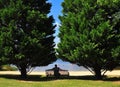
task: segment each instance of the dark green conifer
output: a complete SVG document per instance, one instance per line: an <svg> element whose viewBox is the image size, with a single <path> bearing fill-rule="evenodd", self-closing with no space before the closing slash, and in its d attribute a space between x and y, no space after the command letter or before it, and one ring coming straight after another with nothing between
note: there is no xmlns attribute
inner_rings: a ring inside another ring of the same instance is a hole
<svg viewBox="0 0 120 87"><path fill-rule="evenodd" d="M64 15L60 16L61 24L59 36L61 41L58 45L58 49L57 50L59 57L63 59L64 60L69 61L78 65L81 66L81 65L90 70L97 78L97 79L101 79L103 74L107 71L109 70L113 70L119 63L120 51L120 17L118 17L120 12L120 0L64 0L63 4L62 2L63 10L63 14Z"/></svg>
<svg viewBox="0 0 120 87"><path fill-rule="evenodd" d="M53 37L55 25L53 25L54 21L53 17L48 15L50 11L51 5L47 0L0 0L0 57L0 64L7 63L16 65L20 71L22 77L26 77L27 76L27 72L29 71L31 67L40 66L44 66L49 64L56 60L54 46L55 45L53 41L54 39L54 35Z"/></svg>

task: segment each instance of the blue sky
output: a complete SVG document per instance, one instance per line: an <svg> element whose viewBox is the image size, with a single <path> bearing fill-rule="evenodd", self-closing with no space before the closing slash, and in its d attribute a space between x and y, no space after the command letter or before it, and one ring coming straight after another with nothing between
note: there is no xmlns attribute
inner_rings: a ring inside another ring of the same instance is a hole
<svg viewBox="0 0 120 87"><path fill-rule="evenodd" d="M52 3L51 12L50 14L54 16L55 20L55 21L59 23L60 22L58 18L58 16L62 14L62 12L61 14L62 8L61 3L65 0L48 0L48 2Z"/></svg>
<svg viewBox="0 0 120 87"><path fill-rule="evenodd" d="M65 0L48 0L48 3L49 1L52 5L50 15L54 15L53 16L55 20L55 24L58 25L55 30L56 30L56 33L54 35L56 36L54 41L56 42L54 43L58 44L60 41L60 40L57 36L59 32L59 27L60 21L58 17L60 15L62 15L62 8L61 3ZM56 47L57 47L58 46L56 46Z"/></svg>

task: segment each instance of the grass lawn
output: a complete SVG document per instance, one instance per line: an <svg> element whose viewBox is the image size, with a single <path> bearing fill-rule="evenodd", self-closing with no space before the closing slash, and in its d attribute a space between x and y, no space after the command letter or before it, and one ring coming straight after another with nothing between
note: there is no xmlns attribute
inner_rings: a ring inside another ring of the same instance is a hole
<svg viewBox="0 0 120 87"><path fill-rule="evenodd" d="M120 78L109 78L102 80L96 80L91 76L84 76L74 77L76 76L72 77L68 77L57 79L57 80L51 77L52 78L48 78L41 76L37 76L33 75L32 77L32 75L27 78L29 79L24 80L20 79L20 77L16 75L0 75L0 87L120 87Z"/></svg>

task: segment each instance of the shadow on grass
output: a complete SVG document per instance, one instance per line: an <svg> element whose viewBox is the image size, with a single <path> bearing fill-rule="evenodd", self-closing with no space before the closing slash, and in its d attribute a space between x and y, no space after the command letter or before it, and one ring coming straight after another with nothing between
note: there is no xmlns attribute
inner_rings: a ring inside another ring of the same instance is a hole
<svg viewBox="0 0 120 87"><path fill-rule="evenodd" d="M31 81L46 81L57 80L53 77L47 78L47 77L40 75L28 75L26 79L21 78L21 76L19 75L10 75L6 74L8 75L0 75L0 79L1 78L13 79L18 80Z"/></svg>
<svg viewBox="0 0 120 87"><path fill-rule="evenodd" d="M97 79L93 76L73 76L61 77L58 79L57 79L54 77L48 77L40 75L27 75L29 76L25 79L23 79L19 76L21 75L0 75L0 79L1 78L13 79L18 80L31 81L35 81L33 82L40 81L48 81L61 80L89 80L96 81ZM109 77L105 76L101 81L120 81L120 77Z"/></svg>
<svg viewBox="0 0 120 87"><path fill-rule="evenodd" d="M120 77L116 76L117 77L106 77L102 80L105 81L113 81L111 82L116 81L120 81Z"/></svg>

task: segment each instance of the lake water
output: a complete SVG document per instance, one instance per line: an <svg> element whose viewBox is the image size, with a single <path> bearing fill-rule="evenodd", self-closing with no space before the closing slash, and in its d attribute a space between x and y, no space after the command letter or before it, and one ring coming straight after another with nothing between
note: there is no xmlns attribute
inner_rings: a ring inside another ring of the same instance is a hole
<svg viewBox="0 0 120 87"><path fill-rule="evenodd" d="M65 70L74 71L84 71L88 70L84 68L84 67L76 65L77 64L73 64L68 62L63 61L60 59L59 59L53 63L48 65L48 66L41 67L37 67L32 71L45 71L45 70L53 68L56 63L58 67Z"/></svg>

